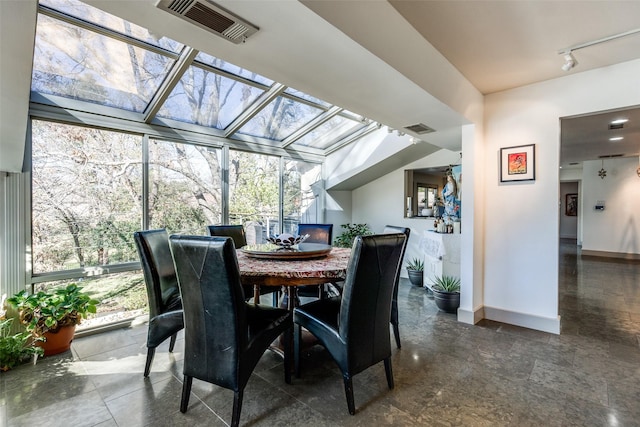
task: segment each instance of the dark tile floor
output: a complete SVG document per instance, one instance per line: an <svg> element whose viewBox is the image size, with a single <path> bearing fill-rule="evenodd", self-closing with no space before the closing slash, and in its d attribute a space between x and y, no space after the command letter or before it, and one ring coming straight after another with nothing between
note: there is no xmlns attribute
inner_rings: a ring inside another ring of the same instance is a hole
<svg viewBox="0 0 640 427"><path fill-rule="evenodd" d="M639 426L640 418L640 263L576 257L575 243L563 242L561 246L559 299L563 330L559 336L488 321L472 326L456 322L454 316L440 312L426 294L403 279L400 290L401 350L392 350L396 389L388 391L382 363L354 377L357 414L348 416L340 372L319 346L304 359L303 376L287 386L283 381L282 362L274 353L265 353L245 391L241 424L256 426L382 426ZM143 379L146 327L142 325L74 340L71 352L41 360L35 365L24 365L0 376L0 426L225 426L231 419L232 392L195 380L188 413L179 413L183 343L179 341L173 354L168 353L166 344L159 349L149 378Z"/></svg>

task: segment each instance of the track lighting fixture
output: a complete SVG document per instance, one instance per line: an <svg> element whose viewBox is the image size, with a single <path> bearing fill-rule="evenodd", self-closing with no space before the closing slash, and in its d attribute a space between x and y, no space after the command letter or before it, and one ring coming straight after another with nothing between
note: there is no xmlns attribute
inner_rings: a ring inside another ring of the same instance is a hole
<svg viewBox="0 0 640 427"><path fill-rule="evenodd" d="M640 28L636 28L622 33L612 35L595 40L567 47L558 51L558 54L563 55L565 62L561 67L563 71L568 71L575 67L578 63L574 56L573 56L572 52L576 50L581 49L602 43L611 41L616 39L633 35L640 34Z"/></svg>
<svg viewBox="0 0 640 427"><path fill-rule="evenodd" d="M561 67L563 71L568 71L575 67L578 63L571 51L568 51L564 53L564 58L565 62Z"/></svg>

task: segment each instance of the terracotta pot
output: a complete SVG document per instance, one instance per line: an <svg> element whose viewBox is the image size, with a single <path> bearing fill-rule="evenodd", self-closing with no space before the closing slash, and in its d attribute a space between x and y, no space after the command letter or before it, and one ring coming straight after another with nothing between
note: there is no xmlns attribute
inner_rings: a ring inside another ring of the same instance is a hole
<svg viewBox="0 0 640 427"><path fill-rule="evenodd" d="M48 356L58 354L66 351L70 349L70 346L74 336L76 325L65 326L54 332L46 332L44 335L46 341L41 341L36 344L44 349L44 356Z"/></svg>

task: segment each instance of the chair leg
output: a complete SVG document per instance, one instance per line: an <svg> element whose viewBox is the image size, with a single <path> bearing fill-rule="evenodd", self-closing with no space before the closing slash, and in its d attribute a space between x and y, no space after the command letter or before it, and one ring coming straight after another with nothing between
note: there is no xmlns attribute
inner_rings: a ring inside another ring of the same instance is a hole
<svg viewBox="0 0 640 427"><path fill-rule="evenodd" d="M353 387L352 378L345 375L343 378L344 380L345 395L347 400L348 410L351 415L355 415L355 405L354 400Z"/></svg>
<svg viewBox="0 0 640 427"><path fill-rule="evenodd" d="M175 344L177 337L177 332L170 337L169 351L170 353L173 352Z"/></svg>
<svg viewBox="0 0 640 427"><path fill-rule="evenodd" d="M287 329L284 335L284 361L285 379L285 383L291 384L291 356L292 350L293 332L293 328L291 327Z"/></svg>
<svg viewBox="0 0 640 427"><path fill-rule="evenodd" d="M155 347L148 347L146 362L145 364L144 377L148 377L151 367L155 352Z"/></svg>
<svg viewBox="0 0 640 427"><path fill-rule="evenodd" d="M384 361L385 371L389 389L393 389L394 387L394 382L392 369L391 360L390 358L385 358Z"/></svg>
<svg viewBox="0 0 640 427"><path fill-rule="evenodd" d="M399 332L399 328L397 320L392 320L393 331L397 347L399 350L401 347L400 336Z"/></svg>
<svg viewBox="0 0 640 427"><path fill-rule="evenodd" d="M240 391L234 392L234 396L233 411L232 416L231 427L235 427L239 426L239 423L242 405L243 395L243 390L238 390Z"/></svg>
<svg viewBox="0 0 640 427"><path fill-rule="evenodd" d="M185 375L183 381L182 397L181 400L180 410L182 413L186 413L189 401L192 383L193 377Z"/></svg>
<svg viewBox="0 0 640 427"><path fill-rule="evenodd" d="M295 374L296 378L300 378L300 354L301 340L302 328L299 324L294 324L294 330L293 334L294 344L293 352L294 356L294 366Z"/></svg>

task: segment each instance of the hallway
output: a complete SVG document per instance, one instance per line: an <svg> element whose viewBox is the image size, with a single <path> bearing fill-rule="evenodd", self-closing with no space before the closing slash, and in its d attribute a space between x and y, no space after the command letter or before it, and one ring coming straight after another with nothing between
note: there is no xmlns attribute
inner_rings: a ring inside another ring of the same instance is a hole
<svg viewBox="0 0 640 427"><path fill-rule="evenodd" d="M246 388L240 424L252 426L520 426L640 426L640 262L632 262L578 257L575 243L562 241L560 263L561 284L559 293L562 332L559 336L485 320L474 326L458 323L453 315L440 312L422 290L402 279L399 297L402 349L393 348L394 391L387 389L383 365L375 366L354 377L356 416L348 415L340 372L320 346L304 355L302 377L288 386L282 379L282 359L269 351L263 356ZM25 365L0 375L0 425L13 426L225 426L231 419L232 392L195 380L188 413L178 412L182 379L183 339L178 340L174 354L167 353L167 342L158 349L150 377L144 380L146 325L140 325L74 340L71 352L41 360L35 366Z"/></svg>

